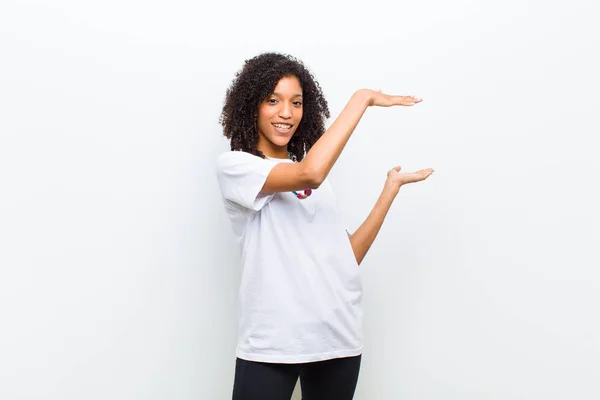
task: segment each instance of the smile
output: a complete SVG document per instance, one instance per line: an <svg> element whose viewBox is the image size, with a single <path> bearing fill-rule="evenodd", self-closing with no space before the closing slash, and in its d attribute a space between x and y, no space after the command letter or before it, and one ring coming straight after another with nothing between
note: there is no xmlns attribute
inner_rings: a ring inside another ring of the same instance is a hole
<svg viewBox="0 0 600 400"><path fill-rule="evenodd" d="M293 125L287 124L278 123L276 124L272 124L278 132L283 133L289 133Z"/></svg>

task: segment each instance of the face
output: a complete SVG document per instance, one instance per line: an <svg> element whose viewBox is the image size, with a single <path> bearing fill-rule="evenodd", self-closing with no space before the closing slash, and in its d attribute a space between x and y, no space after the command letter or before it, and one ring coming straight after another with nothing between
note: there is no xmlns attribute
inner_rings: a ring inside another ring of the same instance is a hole
<svg viewBox="0 0 600 400"><path fill-rule="evenodd" d="M278 157L287 157L287 145L294 134L302 118L303 113L302 98L302 90L298 78L294 76L282 78L275 87L274 92L259 105L257 115L257 122L259 138L258 148L267 156Z"/></svg>

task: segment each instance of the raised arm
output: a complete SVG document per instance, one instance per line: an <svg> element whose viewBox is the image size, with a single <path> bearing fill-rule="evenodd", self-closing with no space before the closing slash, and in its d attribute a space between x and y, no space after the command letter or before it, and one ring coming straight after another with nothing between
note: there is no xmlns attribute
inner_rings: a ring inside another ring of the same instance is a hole
<svg viewBox="0 0 600 400"><path fill-rule="evenodd" d="M400 167L399 166L388 171L386 182L382 192L370 214L357 230L351 235L349 235L351 244L357 263L361 263L377 236L380 229L389 210L401 187L405 184L422 181L429 177L435 171L430 168L410 173L400 173Z"/></svg>
<svg viewBox="0 0 600 400"><path fill-rule="evenodd" d="M353 94L348 103L334 122L310 149L302 161L298 163L278 163L271 171L260 193L267 194L277 192L318 188L327 176L344 148L366 110L370 106L388 107L393 106L412 106L422 100L412 96L395 96L384 94L379 91L361 89Z"/></svg>

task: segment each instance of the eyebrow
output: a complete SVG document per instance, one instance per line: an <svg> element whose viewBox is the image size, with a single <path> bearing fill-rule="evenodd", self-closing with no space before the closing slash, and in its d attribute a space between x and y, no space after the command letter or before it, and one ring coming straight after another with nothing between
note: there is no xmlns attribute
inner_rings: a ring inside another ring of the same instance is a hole
<svg viewBox="0 0 600 400"><path fill-rule="evenodd" d="M303 97L302 94L296 94L291 97ZM282 96L282 94L275 92L273 92L273 95Z"/></svg>

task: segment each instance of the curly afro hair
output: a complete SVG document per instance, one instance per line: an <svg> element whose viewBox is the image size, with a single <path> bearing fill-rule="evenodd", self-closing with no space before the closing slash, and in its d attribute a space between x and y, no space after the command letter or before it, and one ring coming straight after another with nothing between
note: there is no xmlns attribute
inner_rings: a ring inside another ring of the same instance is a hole
<svg viewBox="0 0 600 400"><path fill-rule="evenodd" d="M325 131L325 120L330 117L330 113L327 102L318 83L301 61L289 55L276 53L264 53L246 61L241 70L237 72L235 78L227 90L223 108L219 121L223 127L223 135L230 139L231 150L240 150L264 158L264 154L257 148L259 138L255 118L259 105L271 95L282 77L295 76L299 80L303 94L303 116L294 135L288 144L288 150L300 161L313 145Z"/></svg>

